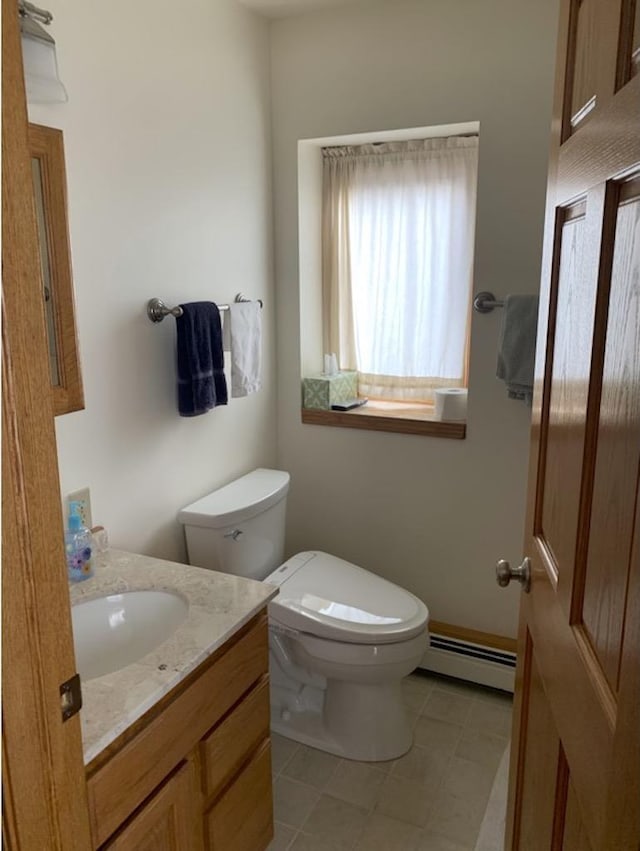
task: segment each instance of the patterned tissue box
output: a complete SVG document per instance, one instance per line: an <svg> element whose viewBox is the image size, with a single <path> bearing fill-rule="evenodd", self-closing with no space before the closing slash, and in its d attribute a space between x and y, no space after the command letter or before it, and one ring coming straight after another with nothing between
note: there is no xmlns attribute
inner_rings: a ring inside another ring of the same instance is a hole
<svg viewBox="0 0 640 851"><path fill-rule="evenodd" d="M358 394L357 383L357 371L342 371L334 375L320 375L307 378L303 378L303 406L307 409L319 409L330 410L332 405L342 403L356 398Z"/></svg>

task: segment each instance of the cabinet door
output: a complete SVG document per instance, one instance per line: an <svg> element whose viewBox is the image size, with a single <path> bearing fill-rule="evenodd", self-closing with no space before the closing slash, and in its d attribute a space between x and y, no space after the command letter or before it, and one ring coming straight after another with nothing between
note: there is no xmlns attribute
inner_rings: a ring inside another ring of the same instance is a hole
<svg viewBox="0 0 640 851"><path fill-rule="evenodd" d="M102 847L111 851L202 851L203 846L200 831L200 815L198 811L197 778L194 764L189 760L151 798L132 819L116 838Z"/></svg>
<svg viewBox="0 0 640 851"><path fill-rule="evenodd" d="M234 782L207 814L206 820L210 851L264 851L273 837L273 826L270 743L266 742Z"/></svg>

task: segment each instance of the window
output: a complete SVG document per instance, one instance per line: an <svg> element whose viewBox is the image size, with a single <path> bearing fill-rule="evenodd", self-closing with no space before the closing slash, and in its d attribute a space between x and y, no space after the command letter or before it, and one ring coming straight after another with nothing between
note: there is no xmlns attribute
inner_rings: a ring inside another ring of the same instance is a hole
<svg viewBox="0 0 640 851"><path fill-rule="evenodd" d="M322 215L323 293L323 330L325 351L337 352L340 368L358 371L360 395L374 399L432 403L436 387L467 387L468 346L471 302L478 142L477 135L323 148L323 211Z"/></svg>

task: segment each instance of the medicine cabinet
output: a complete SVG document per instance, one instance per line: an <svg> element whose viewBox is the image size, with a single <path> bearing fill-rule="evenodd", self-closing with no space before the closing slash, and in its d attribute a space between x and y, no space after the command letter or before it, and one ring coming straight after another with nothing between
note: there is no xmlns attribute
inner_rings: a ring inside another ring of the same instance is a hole
<svg viewBox="0 0 640 851"><path fill-rule="evenodd" d="M67 210L66 175L62 130L29 123L28 132L38 229L45 315L46 320L54 414L56 415L84 409L84 402L75 319L74 302Z"/></svg>

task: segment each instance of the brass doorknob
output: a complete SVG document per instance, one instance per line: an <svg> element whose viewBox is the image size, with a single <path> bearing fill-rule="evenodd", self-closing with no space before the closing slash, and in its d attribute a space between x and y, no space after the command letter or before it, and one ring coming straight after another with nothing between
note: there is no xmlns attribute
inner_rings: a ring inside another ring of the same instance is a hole
<svg viewBox="0 0 640 851"><path fill-rule="evenodd" d="M515 568L511 568L509 562L503 559L499 560L496 565L496 579L499 586L504 587L508 586L512 578L518 581L522 584L524 592L529 594L531 583L531 563L529 558L525 557L521 565Z"/></svg>

